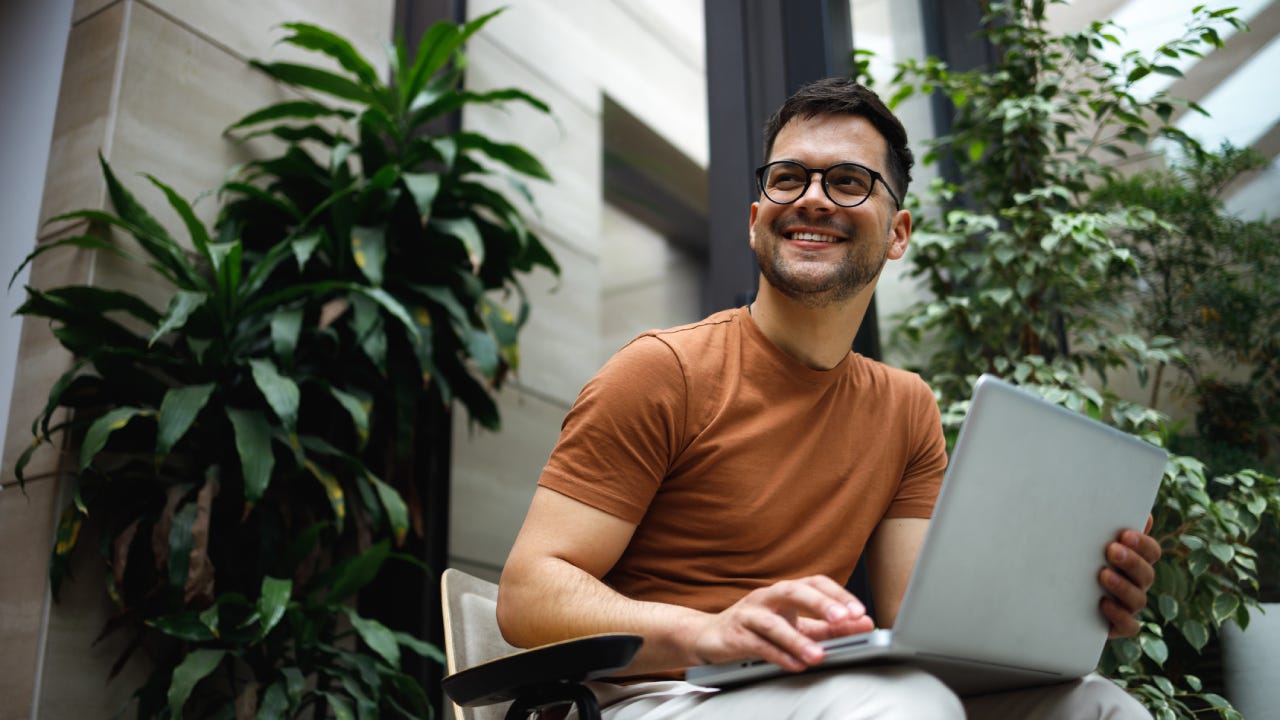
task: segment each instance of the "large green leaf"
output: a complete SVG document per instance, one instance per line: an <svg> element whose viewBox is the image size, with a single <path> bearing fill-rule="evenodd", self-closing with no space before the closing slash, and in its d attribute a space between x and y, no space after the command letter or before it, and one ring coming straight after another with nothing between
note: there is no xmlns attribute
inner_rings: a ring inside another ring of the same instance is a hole
<svg viewBox="0 0 1280 720"><path fill-rule="evenodd" d="M180 590L185 586L189 574L191 554L194 544L192 529L196 521L199 508L196 502L187 502L179 507L173 516L167 540L168 546L168 578L170 586Z"/></svg>
<svg viewBox="0 0 1280 720"><path fill-rule="evenodd" d="M169 203L185 224L192 240L194 248L202 255L207 257L210 240L208 232L204 225L196 216L190 204L170 187L150 174L146 175L149 181L163 192Z"/></svg>
<svg viewBox="0 0 1280 720"><path fill-rule="evenodd" d="M216 267L217 293L226 310L229 312L233 310L232 303L239 295L242 270L243 247L240 240L210 244L209 257Z"/></svg>
<svg viewBox="0 0 1280 720"><path fill-rule="evenodd" d="M502 357L511 368L515 369L519 367L518 333L517 319L504 307L485 296L480 305L481 314L498 344L498 350Z"/></svg>
<svg viewBox="0 0 1280 720"><path fill-rule="evenodd" d="M397 545L403 543L409 527L409 518L408 509L403 499L397 491L389 485L370 474L365 477L373 486L377 492L380 501L386 512Z"/></svg>
<svg viewBox="0 0 1280 720"><path fill-rule="evenodd" d="M466 330L465 338L467 354L477 365L482 374L488 378L493 378L497 373L499 365L499 349L493 336L483 329L469 326Z"/></svg>
<svg viewBox="0 0 1280 720"><path fill-rule="evenodd" d="M76 545L87 512L76 502L64 508L59 520L56 533L55 544L50 560L50 572L51 592L54 600L59 599L61 584L68 571L70 556Z"/></svg>
<svg viewBox="0 0 1280 720"><path fill-rule="evenodd" d="M357 433L359 443L362 448L369 438L370 424L370 411L372 407L372 402L335 387L329 387L329 392L348 414L351 419Z"/></svg>
<svg viewBox="0 0 1280 720"><path fill-rule="evenodd" d="M111 434L129 424L130 421L139 416L151 417L155 414L153 410L130 406L125 406L112 409L94 421L87 430L80 449L79 471L83 473L92 463L96 456L106 445Z"/></svg>
<svg viewBox="0 0 1280 720"><path fill-rule="evenodd" d="M344 606L344 611L362 640L391 666L399 668L400 656L399 645L393 633L385 626L375 620L363 618L352 608Z"/></svg>
<svg viewBox="0 0 1280 720"><path fill-rule="evenodd" d="M379 100L372 91L348 78L329 71L311 66L279 62L267 63L254 60L249 62L252 66L286 84L323 93L362 104L374 104Z"/></svg>
<svg viewBox="0 0 1280 720"><path fill-rule="evenodd" d="M345 109L333 108L318 102L306 100L290 100L268 106L248 114L232 125L227 130L233 130L256 124L281 120L294 119L310 120L320 117L335 116L349 119L355 116L353 112Z"/></svg>
<svg viewBox="0 0 1280 720"><path fill-rule="evenodd" d="M168 241L169 246L174 245L166 230L134 197L120 182L103 156L99 153L99 162L104 175L112 204L123 221L139 231L139 234L155 239Z"/></svg>
<svg viewBox="0 0 1280 720"><path fill-rule="evenodd" d="M220 190L220 194L235 193L273 210L284 216L296 221L303 219L304 214L289 198L281 196L247 182L232 181L223 184Z"/></svg>
<svg viewBox="0 0 1280 720"><path fill-rule="evenodd" d="M460 90L442 93L425 90L414 99L410 107L410 126L417 127L435 118L460 109L469 104L496 104L514 101L522 101L543 112L550 112L549 106L539 99L521 90L510 88L481 93L474 93Z"/></svg>
<svg viewBox="0 0 1280 720"><path fill-rule="evenodd" d="M191 651L174 670L167 696L169 711L174 720L181 720L183 708L196 685L215 670L227 654L227 650L206 648Z"/></svg>
<svg viewBox="0 0 1280 720"><path fill-rule="evenodd" d="M301 394L295 381L291 378L281 374L275 364L269 359L256 358L249 360L253 378L257 387L279 419L290 436L296 437L297 419Z"/></svg>
<svg viewBox="0 0 1280 720"><path fill-rule="evenodd" d="M551 180L550 175L537 158L518 145L496 142L486 136L476 133L463 132L456 135L460 148L478 150L493 159L523 174L545 180Z"/></svg>
<svg viewBox="0 0 1280 720"><path fill-rule="evenodd" d="M275 578L270 576L264 576L262 583L261 591L257 605L257 611L260 619L259 638L265 638L283 617L288 606L292 591L292 580Z"/></svg>
<svg viewBox="0 0 1280 720"><path fill-rule="evenodd" d="M141 259L119 248L112 243L97 237L86 235L78 235L40 244L26 257L11 276L7 287L11 288L23 269L39 256L51 250L68 247L97 251L104 251L140 264L146 264ZM48 222L55 222L60 218L53 218Z"/></svg>
<svg viewBox="0 0 1280 720"><path fill-rule="evenodd" d="M452 23L442 21L433 24L419 40L416 58L412 64L399 62L402 74L398 79L397 88L401 96L401 106L408 107L411 100L421 93L433 75L438 71L451 59L462 43L458 27Z"/></svg>
<svg viewBox="0 0 1280 720"><path fill-rule="evenodd" d="M161 321L161 314L143 299L129 292L92 286L72 285L47 289L42 292L43 297L56 299L66 308L75 312L80 318L91 319L95 316L113 312L124 312L148 324L153 325Z"/></svg>
<svg viewBox="0 0 1280 720"><path fill-rule="evenodd" d="M327 584L328 592L326 599L328 603L339 603L343 602L369 583L374 578L389 555L390 549L388 542L384 540L375 544L359 555L345 561L335 568L332 574L332 581Z"/></svg>
<svg viewBox="0 0 1280 720"><path fill-rule="evenodd" d="M178 290L171 298L165 314L160 324L148 339L148 344L153 345L167 333L182 329L191 315L202 307L208 299L208 294L203 292L184 290Z"/></svg>
<svg viewBox="0 0 1280 720"><path fill-rule="evenodd" d="M304 307L294 307L280 310L271 316L270 325L273 351L280 360L287 366L292 366L295 352L298 345L304 318Z"/></svg>
<svg viewBox="0 0 1280 720"><path fill-rule="evenodd" d="M87 386L96 388L95 382L98 378L90 376L82 376L81 372L89 363L88 359L81 358L76 360L72 367L56 380L49 392L46 405L31 426L31 434L48 440L50 435L50 426L52 422L54 412L58 406L64 404L63 395L72 392L72 388L78 386L82 389Z"/></svg>
<svg viewBox="0 0 1280 720"><path fill-rule="evenodd" d="M297 259L299 270L304 269L307 259L324 236L321 232L317 231L301 235L289 241L278 243L272 246L265 256L253 263L243 281L237 288L237 302L243 304L253 297L266 285L275 269L291 255ZM307 257L301 257L303 252Z"/></svg>
<svg viewBox="0 0 1280 720"><path fill-rule="evenodd" d="M394 634L397 640L402 646L407 648L419 655L432 660L443 665L447 662L445 657L438 647L429 643L424 642L417 638L402 632L395 632Z"/></svg>
<svg viewBox="0 0 1280 720"><path fill-rule="evenodd" d="M305 270L309 260L315 251L325 240L325 234L321 229L298 235L287 245L292 251L299 270Z"/></svg>
<svg viewBox="0 0 1280 720"><path fill-rule="evenodd" d="M179 288L204 288L204 279L188 259L183 249L118 180L105 160L100 156L100 162L112 203L124 224L153 259L178 281Z"/></svg>
<svg viewBox="0 0 1280 720"><path fill-rule="evenodd" d="M414 307L413 312L413 318L418 330L416 336L411 337L411 342L415 356L418 360L419 368L424 385L439 374L433 358L434 348L434 339L431 327L432 319L430 312L424 307Z"/></svg>
<svg viewBox="0 0 1280 720"><path fill-rule="evenodd" d="M382 285L387 254L387 245L385 235L385 229L381 227L367 227L358 225L352 228L351 249L354 262L371 284L378 286Z"/></svg>
<svg viewBox="0 0 1280 720"><path fill-rule="evenodd" d="M440 22L430 27L419 43L418 55L404 82L399 89L405 101L416 96L425 85L429 78L442 69L468 39L486 23L503 10L499 9L478 17L460 27L452 23Z"/></svg>
<svg viewBox="0 0 1280 720"><path fill-rule="evenodd" d="M209 625L201 617L199 613L185 611L160 617L149 622L150 626L173 638L194 642L205 642L217 639L217 635Z"/></svg>
<svg viewBox="0 0 1280 720"><path fill-rule="evenodd" d="M78 303L77 299L95 297L93 293L81 293L64 288L56 288L46 292L27 286L27 298L14 314L42 317L56 322L54 333L61 340L65 332L69 337L83 339L87 346L64 342L74 352L83 356L105 351L125 352L145 349L145 341L105 314L95 311L93 307Z"/></svg>
<svg viewBox="0 0 1280 720"><path fill-rule="evenodd" d="M187 432L199 413L205 406L215 387L213 383L173 388L166 392L159 411L156 446L156 456L165 457Z"/></svg>
<svg viewBox="0 0 1280 720"><path fill-rule="evenodd" d="M304 460L304 467L319 481L334 514L335 526L340 534L344 526L347 512L346 505L346 496L339 480L334 474L310 460Z"/></svg>
<svg viewBox="0 0 1280 720"><path fill-rule="evenodd" d="M322 692L321 694L329 704L329 708L333 713L335 720L357 720L355 714L350 705L349 701L345 698L332 692Z"/></svg>
<svg viewBox="0 0 1280 720"><path fill-rule="evenodd" d="M262 497L270 483L274 466L274 456L271 446L271 426L265 414L258 409L243 409L228 407L225 412L232 425L235 438L235 444L244 481L245 503L249 509Z"/></svg>
<svg viewBox="0 0 1280 720"><path fill-rule="evenodd" d="M284 28L293 31L292 35L287 36L281 41L300 47L321 52L337 60L342 67L356 75L364 85L372 89L380 84L377 72L371 64L362 56L355 49L346 39L313 25L295 22L283 24Z"/></svg>
<svg viewBox="0 0 1280 720"><path fill-rule="evenodd" d="M413 200L421 221L425 227L430 218L433 204L441 186L441 180L439 174L429 173L415 173L405 172L400 175Z"/></svg>
<svg viewBox="0 0 1280 720"><path fill-rule="evenodd" d="M284 720L289 717L290 704L285 680L277 680L268 686L259 703L256 720Z"/></svg>
<svg viewBox="0 0 1280 720"><path fill-rule="evenodd" d="M385 323L376 302L366 296L353 294L350 298L352 309L352 328L360 348L375 368L384 373L387 365L387 340Z"/></svg>
<svg viewBox="0 0 1280 720"><path fill-rule="evenodd" d="M429 225L440 233L456 238L461 241L471 263L473 270L477 271L484 261L485 253L483 238L474 221L467 217L455 218L443 218L435 217L430 220Z"/></svg>

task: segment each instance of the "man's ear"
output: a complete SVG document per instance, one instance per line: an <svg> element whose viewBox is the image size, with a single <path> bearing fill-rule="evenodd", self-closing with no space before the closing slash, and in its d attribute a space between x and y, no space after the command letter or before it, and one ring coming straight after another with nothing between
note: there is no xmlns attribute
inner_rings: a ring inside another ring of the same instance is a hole
<svg viewBox="0 0 1280 720"><path fill-rule="evenodd" d="M754 251L755 247L755 225L759 207L759 202L752 202L751 207L749 221L749 245Z"/></svg>
<svg viewBox="0 0 1280 720"><path fill-rule="evenodd" d="M909 244L912 227L912 218L910 212L906 210L898 210L895 215L889 228L890 242L886 257L893 260L900 259L905 253Z"/></svg>

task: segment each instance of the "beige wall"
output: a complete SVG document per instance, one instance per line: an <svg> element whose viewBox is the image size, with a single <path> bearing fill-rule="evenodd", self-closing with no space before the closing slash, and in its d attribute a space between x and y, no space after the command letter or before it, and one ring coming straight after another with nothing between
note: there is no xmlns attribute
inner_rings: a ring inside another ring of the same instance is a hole
<svg viewBox="0 0 1280 720"><path fill-rule="evenodd" d="M369 57L381 63L383 44L390 36L394 0L238 0L214 3L191 0L77 0L72 15L40 218L75 209L106 206L95 154L102 152L125 183L151 208L165 208L163 198L137 175L152 172L189 197L216 187L229 167L244 160L254 148L233 146L222 138L222 130L245 113L282 97L282 91L245 64L250 57L287 57L285 50L273 46L281 21L302 20L342 30ZM48 603L45 572L56 514L66 491L52 474L57 459L51 451L38 455L29 470L25 495L13 487L13 462L30 442L30 421L42 406L52 381L70 366L67 358L41 323L23 324L0 479L0 547L6 548L0 576L0 720L111 716L127 699L131 678L107 684L107 672L127 638L113 637L93 645L106 614L101 581L84 562L59 604ZM44 255L31 271L33 285L81 282L96 284L129 283L118 269L76 251ZM65 228L43 228L39 240L46 241ZM198 209L210 221L213 204L205 201ZM159 219L177 228L178 220L157 210ZM97 552L85 543L83 556ZM124 675L137 674L136 662Z"/></svg>
<svg viewBox="0 0 1280 720"><path fill-rule="evenodd" d="M451 564L488 577L496 577L522 520L539 474L558 436L560 423L580 389L629 332L698 319L698 296L690 259L663 246L662 238L604 204L602 123L605 94L660 136L675 150L705 169L708 155L702 9L701 0L594 0L590 2L469 0L468 11L474 17L506 4L510 6L471 42L468 83L476 89L516 85L551 104L553 119L522 108L472 111L464 116L464 124L524 144L549 166L556 182L533 187L539 211L537 227L564 270L558 282L543 273L528 280L533 314L521 337L522 364L515 383L507 386L499 397L504 427L500 435L470 429L462 412L455 420L450 548ZM623 253L642 248L631 281L617 268ZM638 305L640 316L622 308L621 288L651 299Z"/></svg>

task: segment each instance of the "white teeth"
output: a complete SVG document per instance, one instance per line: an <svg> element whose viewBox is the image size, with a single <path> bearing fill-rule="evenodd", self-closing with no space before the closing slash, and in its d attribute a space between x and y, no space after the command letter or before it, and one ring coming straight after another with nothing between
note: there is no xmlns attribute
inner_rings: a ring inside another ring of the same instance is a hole
<svg viewBox="0 0 1280 720"><path fill-rule="evenodd" d="M837 237L809 232L799 232L792 235L793 240L833 243L838 241Z"/></svg>

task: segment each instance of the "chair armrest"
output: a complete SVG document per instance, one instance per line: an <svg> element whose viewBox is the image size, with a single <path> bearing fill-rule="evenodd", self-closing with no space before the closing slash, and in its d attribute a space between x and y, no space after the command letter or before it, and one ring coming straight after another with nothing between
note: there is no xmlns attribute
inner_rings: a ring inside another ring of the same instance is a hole
<svg viewBox="0 0 1280 720"><path fill-rule="evenodd" d="M623 669L629 664L643 643L641 636L626 634L599 634L540 646L501 657L460 671L444 678L441 684L447 695L460 706L467 707L487 705L515 699L531 689L551 685L580 682L610 675Z"/></svg>

